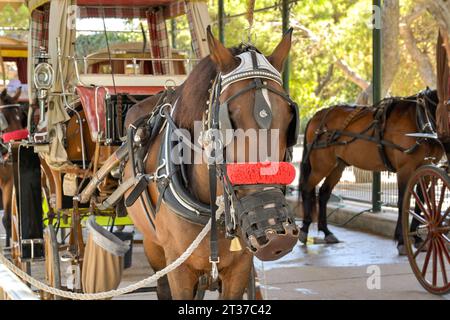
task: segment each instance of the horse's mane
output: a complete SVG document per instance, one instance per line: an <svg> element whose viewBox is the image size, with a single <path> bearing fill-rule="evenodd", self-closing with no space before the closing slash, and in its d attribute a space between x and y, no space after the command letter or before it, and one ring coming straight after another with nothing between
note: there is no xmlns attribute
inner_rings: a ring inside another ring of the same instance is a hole
<svg viewBox="0 0 450 320"><path fill-rule="evenodd" d="M179 127L191 130L193 129L195 121L201 121L203 113L204 113L207 107L207 102L209 98L209 90L212 86L212 82L217 75L218 71L216 66L209 56L207 56L198 63L190 73L185 82L178 89L178 101L177 110L175 113L175 121ZM234 56L238 55L251 49L259 52L253 45L241 43L240 45L229 49Z"/></svg>

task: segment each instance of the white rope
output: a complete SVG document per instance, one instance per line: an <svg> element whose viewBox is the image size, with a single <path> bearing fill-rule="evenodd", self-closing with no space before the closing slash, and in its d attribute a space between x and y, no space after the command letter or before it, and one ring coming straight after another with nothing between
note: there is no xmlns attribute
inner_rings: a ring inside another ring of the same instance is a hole
<svg viewBox="0 0 450 320"><path fill-rule="evenodd" d="M180 257L176 259L173 263L149 277L129 286L122 288L99 293L87 294L77 293L61 290L50 286L32 277L16 266L3 255L0 252L0 263L2 263L24 281L41 290L51 294L75 300L94 300L107 299L135 291L136 290L147 286L151 284L175 269L185 262L198 247L209 231L211 226L211 219L209 221L193 242Z"/></svg>

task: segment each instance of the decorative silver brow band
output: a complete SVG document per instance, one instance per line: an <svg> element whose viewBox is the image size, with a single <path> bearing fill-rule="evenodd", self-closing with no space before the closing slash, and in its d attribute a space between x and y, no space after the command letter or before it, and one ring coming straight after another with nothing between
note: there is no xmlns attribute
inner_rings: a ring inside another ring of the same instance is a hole
<svg viewBox="0 0 450 320"><path fill-rule="evenodd" d="M282 81L281 77L271 72L262 70L253 70L249 71L233 74L228 77L222 77L222 87L226 87L225 86L238 81L251 78L262 78L275 81L276 82L277 82L281 87L283 82Z"/></svg>

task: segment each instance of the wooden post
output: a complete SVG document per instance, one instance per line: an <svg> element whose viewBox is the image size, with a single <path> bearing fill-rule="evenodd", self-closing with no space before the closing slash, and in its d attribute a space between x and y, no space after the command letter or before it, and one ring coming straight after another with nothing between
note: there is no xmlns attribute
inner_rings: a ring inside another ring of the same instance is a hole
<svg viewBox="0 0 450 320"><path fill-rule="evenodd" d="M288 31L289 27L289 16L290 12L289 5L289 0L282 0L282 31L283 35ZM290 69L290 54L286 60L283 73L283 85L286 92L289 93L290 70Z"/></svg>
<svg viewBox="0 0 450 320"><path fill-rule="evenodd" d="M224 1L222 0L218 0L218 21L219 37L219 41L223 44L225 44L225 33L224 35L225 29L225 22Z"/></svg>

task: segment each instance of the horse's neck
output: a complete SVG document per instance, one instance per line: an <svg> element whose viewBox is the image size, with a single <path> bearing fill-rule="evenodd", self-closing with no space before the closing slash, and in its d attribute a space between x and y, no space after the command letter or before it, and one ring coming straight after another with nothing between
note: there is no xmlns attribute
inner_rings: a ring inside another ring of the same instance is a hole
<svg viewBox="0 0 450 320"><path fill-rule="evenodd" d="M192 165L189 165L189 189L201 202L205 203L209 203L210 201L209 175L208 168L206 164L196 164Z"/></svg>
<svg viewBox="0 0 450 320"><path fill-rule="evenodd" d="M203 203L210 203L209 169L205 161L203 151L200 155L198 149L192 151L192 159L191 164L187 164L188 183L188 187L191 193ZM194 132L191 132L193 138L191 142L198 141L199 135L194 129Z"/></svg>

